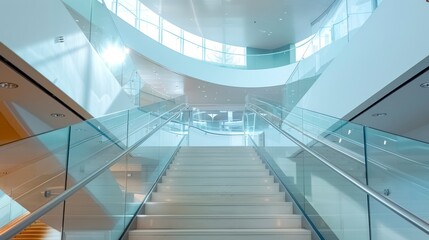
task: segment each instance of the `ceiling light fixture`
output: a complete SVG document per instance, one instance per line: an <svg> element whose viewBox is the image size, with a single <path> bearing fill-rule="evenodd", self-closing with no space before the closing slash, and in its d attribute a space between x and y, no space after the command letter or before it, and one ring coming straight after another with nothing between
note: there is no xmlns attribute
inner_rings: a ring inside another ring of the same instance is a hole
<svg viewBox="0 0 429 240"><path fill-rule="evenodd" d="M425 88L429 88L429 82L424 83L420 84L420 87Z"/></svg>
<svg viewBox="0 0 429 240"><path fill-rule="evenodd" d="M387 116L387 113L375 113L371 115L374 117L378 117Z"/></svg>
<svg viewBox="0 0 429 240"><path fill-rule="evenodd" d="M0 88L11 89L13 89L18 88L19 85L14 83L8 82L0 82Z"/></svg>
<svg viewBox="0 0 429 240"><path fill-rule="evenodd" d="M65 114L59 113L51 113L50 116L56 118L61 118L65 117Z"/></svg>

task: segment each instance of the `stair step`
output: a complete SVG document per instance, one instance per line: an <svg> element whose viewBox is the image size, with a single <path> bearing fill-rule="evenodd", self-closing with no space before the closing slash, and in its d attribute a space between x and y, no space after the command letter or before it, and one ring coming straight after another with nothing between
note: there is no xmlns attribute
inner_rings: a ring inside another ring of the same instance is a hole
<svg viewBox="0 0 429 240"><path fill-rule="evenodd" d="M137 224L137 228L154 229L231 229L252 229L256 228L279 229L284 229L301 228L301 216L289 214L290 215L210 215L206 216L196 215L142 215L138 216Z"/></svg>
<svg viewBox="0 0 429 240"><path fill-rule="evenodd" d="M247 166L254 165L264 165L261 160L257 159L242 160L226 159L188 159L184 160L178 159L179 160L173 162L172 166L181 165L195 165L202 166L200 165L207 166L215 166L219 165L228 166L242 166L249 165Z"/></svg>
<svg viewBox="0 0 429 240"><path fill-rule="evenodd" d="M137 240L143 238L149 240L221 240L259 240L263 239L268 240L311 240L311 235L310 231L302 229L199 229L185 230L181 230L138 230L130 231L129 236L129 240Z"/></svg>
<svg viewBox="0 0 429 240"><path fill-rule="evenodd" d="M192 203L196 202L217 203L223 203L227 202L234 203L243 203L241 204L250 203L276 202L285 201L285 197L284 193L257 194L244 194L224 193L218 192L220 193L177 193L153 192L151 196L151 201L156 202L175 202Z"/></svg>
<svg viewBox="0 0 429 240"><path fill-rule="evenodd" d="M204 166L205 165L199 166L190 166L180 165L182 166L176 165L171 165L169 169L170 170L192 171L237 171L258 170L264 170L266 169L264 165L260 164L258 165L250 165L230 166L221 166L223 165L212 166L208 165Z"/></svg>
<svg viewBox="0 0 429 240"><path fill-rule="evenodd" d="M200 155L188 155L190 156L177 155L174 160L181 161L222 161L233 162L237 161L250 162L255 161L262 162L258 156L229 156L231 155L220 156L212 155L214 156Z"/></svg>
<svg viewBox="0 0 429 240"><path fill-rule="evenodd" d="M234 185L214 186L174 186L166 184L157 184L157 192L185 193L216 193L220 192L227 193L275 193L280 191L278 184L274 184L266 186L238 186Z"/></svg>
<svg viewBox="0 0 429 240"><path fill-rule="evenodd" d="M247 204L239 203L235 204L231 203L184 203L162 202L150 202L145 204L145 214L150 215L201 215L238 214L292 214L292 204L288 202L272 202L268 204L262 203L245 203Z"/></svg>
<svg viewBox="0 0 429 240"><path fill-rule="evenodd" d="M252 159L248 160L227 160L223 159L215 160L190 159L184 160L185 159L181 160L178 159L173 162L170 166L221 166L240 166L247 165L245 166L263 165L262 161L257 159L253 160Z"/></svg>
<svg viewBox="0 0 429 240"><path fill-rule="evenodd" d="M171 170L167 171L166 176L171 177L203 177L201 178L210 177L238 177L236 178L243 177L264 177L269 176L269 174L268 170L256 171L237 172L235 171L211 172L207 171L205 172L199 171L195 172L191 171L169 171Z"/></svg>
<svg viewBox="0 0 429 240"><path fill-rule="evenodd" d="M174 186L177 185L193 185L197 186L204 185L227 185L225 184L234 185L242 185L240 186L249 185L268 185L274 183L274 177L259 177L247 178L243 177L243 178L232 177L228 178L228 177L221 178L217 177L205 178L196 178L198 179L187 177L172 177L162 176L162 183Z"/></svg>
<svg viewBox="0 0 429 240"><path fill-rule="evenodd" d="M144 215L138 216L137 225L138 230L129 232L129 240L145 239L150 240L278 240L311 240L311 232L302 228L302 216L294 215L292 203L285 201L285 194L280 191L279 184L274 182L274 178L252 147L182 147L154 192L151 195L151 200L144 205Z"/></svg>

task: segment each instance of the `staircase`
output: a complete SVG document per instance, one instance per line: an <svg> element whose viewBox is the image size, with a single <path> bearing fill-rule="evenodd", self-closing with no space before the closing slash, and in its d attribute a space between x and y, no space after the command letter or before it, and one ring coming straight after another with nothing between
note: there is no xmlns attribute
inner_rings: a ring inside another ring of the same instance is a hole
<svg viewBox="0 0 429 240"><path fill-rule="evenodd" d="M253 149L246 147L182 147L159 184L156 191L152 194L151 201L146 204L144 211L145 215L138 216L137 229L129 232L129 240L145 239L150 240L245 240L285 240L289 239L298 240L311 240L311 232L302 228L301 223L301 216L292 214L292 204L285 201L285 194L280 192L278 183L274 183L274 179Z"/></svg>
<svg viewBox="0 0 429 240"><path fill-rule="evenodd" d="M56 240L61 239L61 233L58 231L52 228L46 224L40 221L36 221L14 237L13 240L29 240L33 239L42 240Z"/></svg>

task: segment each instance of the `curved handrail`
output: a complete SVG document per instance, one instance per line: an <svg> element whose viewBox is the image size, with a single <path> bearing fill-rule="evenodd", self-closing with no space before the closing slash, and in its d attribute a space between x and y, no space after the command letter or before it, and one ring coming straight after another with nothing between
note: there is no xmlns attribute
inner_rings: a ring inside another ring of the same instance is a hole
<svg viewBox="0 0 429 240"><path fill-rule="evenodd" d="M427 234L429 234L429 223L413 214L409 211L387 198L380 194L376 191L368 186L362 183L338 167L331 163L323 156L312 150L303 143L285 131L275 124L274 124L254 109L248 108L252 111L267 122L279 132L290 140L295 144L316 158L331 169L357 187L386 207L394 212L399 216L418 228Z"/></svg>
<svg viewBox="0 0 429 240"><path fill-rule="evenodd" d="M175 118L180 114L178 112L172 116L168 118L165 122L159 125L151 131L141 139L135 143L125 151L120 154L116 157L89 175L84 178L79 182L74 185L56 197L46 204L42 206L36 210L32 213L26 216L20 221L15 225L0 235L0 239L9 239L11 238L23 230L35 221L63 202L64 201L82 188L112 166L130 152L134 150L164 126L170 121ZM167 114L180 107L182 107L181 110L187 108L186 104L183 103L171 109L167 112L158 117L160 118Z"/></svg>

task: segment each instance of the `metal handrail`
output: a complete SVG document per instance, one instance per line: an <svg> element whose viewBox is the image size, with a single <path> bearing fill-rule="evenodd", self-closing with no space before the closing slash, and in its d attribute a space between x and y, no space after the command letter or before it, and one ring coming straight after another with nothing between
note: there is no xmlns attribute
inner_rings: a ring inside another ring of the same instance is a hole
<svg viewBox="0 0 429 240"><path fill-rule="evenodd" d="M427 168L429 167L428 165L414 160L407 157L394 152L390 151L386 149L383 149L375 145L373 145L367 144L370 146L379 150L395 156L404 160L423 167ZM273 105L273 104L257 98L253 98L253 100L255 100L266 105L272 106L281 111L295 116L300 117L299 115L286 109L282 106ZM334 117L321 113L306 109L300 108L301 107L296 107L296 108L327 117L331 118L335 118ZM355 140L348 138L347 141L355 145L364 147L363 146L364 144ZM260 109L267 112L276 117L279 117L262 108L255 104L251 103L250 102L251 105L256 106ZM319 139L311 138L313 139L324 144L325 144L325 141ZM331 131L327 134L333 135L337 134L336 133L330 130ZM318 127L317 125L310 123L312 125ZM289 125L290 126L286 121L282 121L285 123ZM341 137L345 138L347 137L343 136ZM330 144L326 142L326 145ZM414 140L417 141L419 140Z"/></svg>
<svg viewBox="0 0 429 240"><path fill-rule="evenodd" d="M161 128L173 119L177 117L180 114L175 114L167 119L164 123L159 125L151 131L144 137L138 141L132 146L109 162L91 174L84 178L78 183L73 186L62 193L46 204L42 206L30 214L25 217L14 226L9 229L5 232L0 235L0 239L9 239L16 235L27 227L34 222L71 196L112 166L121 159L127 154L135 149L144 142ZM161 118L166 114L182 106L182 110L186 108L186 104L181 104L158 117Z"/></svg>
<svg viewBox="0 0 429 240"><path fill-rule="evenodd" d="M300 147L327 166L350 182L357 187L376 200L380 203L394 212L399 216L418 228L427 234L429 234L429 223L413 214L409 211L387 198L377 192L368 186L364 184L333 164L329 162L326 158L310 149L310 148L288 133L275 124L274 124L254 109L248 108L257 114L279 132L283 135L291 140L292 142Z"/></svg>
<svg viewBox="0 0 429 240"><path fill-rule="evenodd" d="M300 132L306 136L329 147L334 150L358 162L362 163L361 159L360 159L353 154L340 149L336 147L335 146L333 143L320 139L310 134L305 131L300 129L292 124L288 123L287 121L283 121L281 120L282 123L284 123L295 130ZM267 111L262 108L256 105L252 104L247 104L250 105L255 106L255 107L264 111ZM278 117L269 112L267 112L275 117Z"/></svg>

